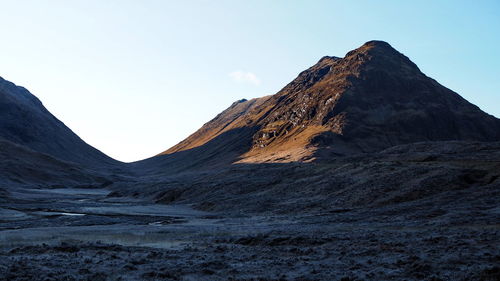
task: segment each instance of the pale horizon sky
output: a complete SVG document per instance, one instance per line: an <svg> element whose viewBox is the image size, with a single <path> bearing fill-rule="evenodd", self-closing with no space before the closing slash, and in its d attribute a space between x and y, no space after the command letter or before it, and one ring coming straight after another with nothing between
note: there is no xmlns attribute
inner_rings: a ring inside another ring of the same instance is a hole
<svg viewBox="0 0 500 281"><path fill-rule="evenodd" d="M486 112L500 118L500 54L500 1L494 1L370 1L226 1L199 0L195 1L59 0L0 0L0 24L2 39L0 46L1 77L26 88L40 99L47 109L89 144L116 159L128 162L148 158L169 148L188 136L235 101L244 98L249 99L275 93L325 55L340 56L370 40L384 40L415 62L423 72L478 106Z"/></svg>

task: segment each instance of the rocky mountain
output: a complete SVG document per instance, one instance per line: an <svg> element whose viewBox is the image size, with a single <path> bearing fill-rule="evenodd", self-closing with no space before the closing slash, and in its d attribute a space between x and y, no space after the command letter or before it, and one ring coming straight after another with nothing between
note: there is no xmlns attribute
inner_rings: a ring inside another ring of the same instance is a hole
<svg viewBox="0 0 500 281"><path fill-rule="evenodd" d="M428 77L408 58L383 41L371 41L358 48L347 53L343 58L326 56L313 66L299 74L297 78L274 95L250 100L241 100L236 102L185 140L160 154L171 163L180 163L179 157L206 162L222 163L243 162L252 163L273 162L310 161L320 158L330 158L336 155L349 155L354 153L373 152L397 145L426 141L462 140L467 141L491 141L500 140L500 120L482 111L456 93Z"/></svg>
<svg viewBox="0 0 500 281"><path fill-rule="evenodd" d="M86 143L72 131L48 111L39 100L26 89L1 78L0 79L0 138L12 143L23 146L32 151L46 154L58 159L94 167L107 164L116 164L117 162Z"/></svg>

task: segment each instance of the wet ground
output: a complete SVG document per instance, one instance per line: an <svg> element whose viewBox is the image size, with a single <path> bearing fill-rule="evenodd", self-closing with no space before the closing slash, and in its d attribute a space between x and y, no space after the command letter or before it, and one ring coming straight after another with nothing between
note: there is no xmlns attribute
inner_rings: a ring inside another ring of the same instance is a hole
<svg viewBox="0 0 500 281"><path fill-rule="evenodd" d="M185 225L198 223L203 224L205 213L193 210L185 206L173 206L154 204L138 200L117 198L111 199L106 197L109 191L100 189L41 189L33 190L27 189L11 194L16 200L3 205L0 211L2 215L0 238L0 245L21 245L42 243L53 244L64 241L73 240L88 242L100 241L110 243L116 243L127 246L169 247L174 244L178 244L182 239L174 239L170 236L157 233L164 233L166 228L172 228L181 223Z"/></svg>
<svg viewBox="0 0 500 281"><path fill-rule="evenodd" d="M431 210L425 205L399 206L400 210L394 208L338 210L334 212L291 216L234 216L196 211L185 205L162 205L131 198L109 198L107 189L18 189L7 203L0 203L0 280L411 280L500 280L499 213L495 206L482 210L483 214L473 214L474 210L462 210L455 206L449 208L458 212L448 212L446 208ZM476 219L459 220L464 214L473 215ZM413 212L400 211L412 207Z"/></svg>

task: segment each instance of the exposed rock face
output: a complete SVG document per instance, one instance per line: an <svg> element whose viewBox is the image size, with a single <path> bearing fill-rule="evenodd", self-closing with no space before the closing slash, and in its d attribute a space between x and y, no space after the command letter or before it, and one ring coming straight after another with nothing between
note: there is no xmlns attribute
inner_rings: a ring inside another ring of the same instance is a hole
<svg viewBox="0 0 500 281"><path fill-rule="evenodd" d="M117 162L86 143L47 110L38 99L27 90L1 78L0 79L0 137L10 142L24 146L34 151L47 154L60 159L90 166L115 163Z"/></svg>
<svg viewBox="0 0 500 281"><path fill-rule="evenodd" d="M306 161L321 157L329 158L333 155L344 155L352 153L378 151L395 145L425 141L461 140L484 141L500 140L500 120L484 112L458 95L422 73L416 65L384 41L370 41L355 50L348 52L344 58L324 57L315 65L299 74L299 76L275 95L247 101L238 101L185 140L161 154L170 154L181 151L203 150L204 155L212 154L211 141L217 138L217 143L228 143L244 152L232 160L242 162L275 162ZM246 128L245 134L226 139L232 130Z"/></svg>

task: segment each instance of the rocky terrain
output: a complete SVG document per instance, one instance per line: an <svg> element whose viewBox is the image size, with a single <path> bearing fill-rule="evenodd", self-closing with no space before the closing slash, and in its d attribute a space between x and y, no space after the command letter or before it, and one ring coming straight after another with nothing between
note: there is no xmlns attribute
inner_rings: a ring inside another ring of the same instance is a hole
<svg viewBox="0 0 500 281"><path fill-rule="evenodd" d="M325 57L274 95L236 102L182 142L152 158L128 164L113 160L87 144L45 109L39 100L25 89L0 78L0 280L422 280L500 280L500 120L486 113L422 73L414 63L383 41L371 41L341 57Z"/></svg>
<svg viewBox="0 0 500 281"><path fill-rule="evenodd" d="M246 167L224 172L218 180L204 179L205 184L215 182L209 191L203 189L200 182L176 198L163 195L166 204L154 204L149 200L127 197L118 197L105 189L58 189L18 188L8 201L0 202L0 280L498 280L500 276L500 246L498 242L500 214L499 143L450 143L444 152L442 144L421 143L392 148L365 160L323 164L315 168L301 166L253 170ZM212 210L207 212L192 210L187 203L202 201L194 207ZM346 177L343 182L332 181L329 177ZM214 193L204 202L200 194ZM157 184L158 190L169 186ZM281 185L277 183L278 178L285 182Z"/></svg>
<svg viewBox="0 0 500 281"><path fill-rule="evenodd" d="M260 190L251 196L239 190L242 201L222 203L226 209L214 204L206 205L219 210L207 212L194 211L184 204L154 204L148 200L114 196L102 189L19 189L12 200L0 203L0 280L498 280L500 276L500 246L498 242L500 214L500 186L494 170L491 179L486 172L492 166L499 166L498 157L480 160L485 173L470 173L449 175L457 184L444 184L441 190L435 190L446 176L427 177L431 188L420 188L420 193L406 194L416 190L411 183L402 187L404 196L384 200L377 182L368 195L358 191L351 196L341 195L347 191L335 190L321 193L303 203L298 196L287 196L282 187L267 194L264 186L249 186ZM432 155L419 153L422 148L408 146L387 152L387 162L400 153L416 165L455 164L468 154L469 161L477 151L463 145L460 153L452 153L444 158L432 160ZM338 193L343 200L350 199L349 208L334 208L320 198L336 199L327 193ZM267 201L280 192L282 204ZM494 147L486 146L481 149L486 156ZM385 169L383 163L373 163L379 171ZM306 184L291 186L295 193ZM235 203L242 204L242 211L234 210ZM253 203L262 209L256 215ZM233 193L222 200L239 197ZM362 169L343 167L347 170L353 169L362 174ZM406 169L411 169L411 164L405 163ZM303 197L308 195L306 191L299 194ZM369 187L370 178L364 186ZM313 183L308 177L305 182ZM216 194L212 200L222 195Z"/></svg>

